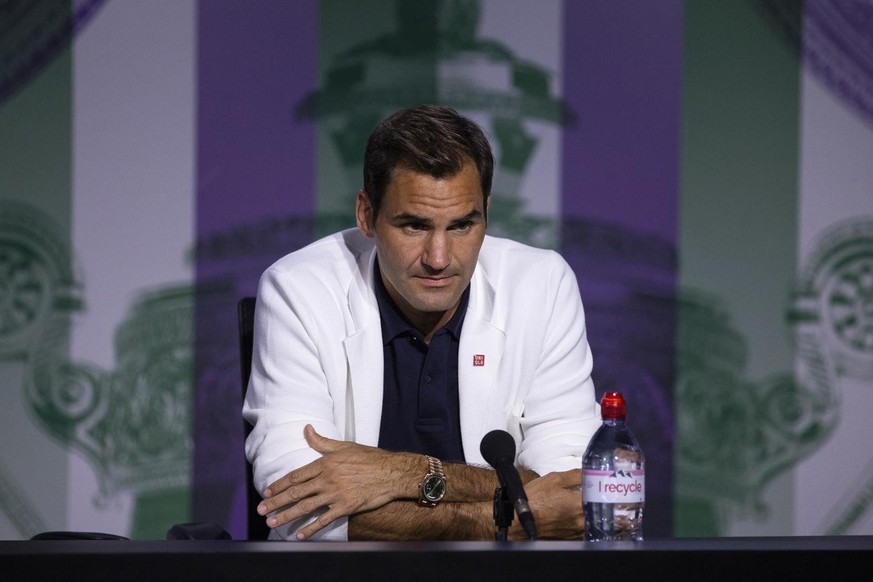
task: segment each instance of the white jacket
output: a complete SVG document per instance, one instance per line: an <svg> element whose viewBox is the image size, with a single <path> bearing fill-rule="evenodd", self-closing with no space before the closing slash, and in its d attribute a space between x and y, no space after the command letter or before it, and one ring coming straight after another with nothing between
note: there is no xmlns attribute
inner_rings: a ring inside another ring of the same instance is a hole
<svg viewBox="0 0 873 582"><path fill-rule="evenodd" d="M383 392L383 359L380 317L374 290L374 244L353 228L327 237L277 261L261 276L255 315L252 372L242 415L255 426L246 443L246 454L254 466L254 482L259 491L288 472L319 457L306 443L302 431L309 422L322 436L378 446ZM583 310L575 274L559 254L486 235L474 272L468 308L461 334L458 361L460 420L464 453L468 464L487 465L480 453L480 440L493 429L509 431L517 443L517 463L540 474L580 467L581 456L600 420L591 379L592 359L586 336ZM315 535L313 539L347 539L347 522L344 517ZM273 531L289 540L304 523L302 519Z"/></svg>

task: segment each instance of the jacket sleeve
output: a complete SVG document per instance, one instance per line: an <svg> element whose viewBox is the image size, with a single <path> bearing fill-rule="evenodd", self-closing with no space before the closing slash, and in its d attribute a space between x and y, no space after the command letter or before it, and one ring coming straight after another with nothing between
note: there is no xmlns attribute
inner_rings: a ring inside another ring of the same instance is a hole
<svg viewBox="0 0 873 582"><path fill-rule="evenodd" d="M254 484L258 491L263 491L268 485L284 475L317 459L320 455L308 446L303 435L304 426L311 424L321 435L335 439L342 438L333 420L333 401L319 356L315 318L310 307L296 288L287 271L273 267L265 272L259 283L255 314L252 371L243 407L243 416L254 427L245 445L247 459L253 464ZM312 539L347 540L347 519L342 517L317 534ZM294 540L296 531L318 516L314 514L273 530L270 536Z"/></svg>
<svg viewBox="0 0 873 582"><path fill-rule="evenodd" d="M524 409L521 421L522 442L519 448L518 463L540 474L580 467L581 457L591 437L601 423L591 375L593 361L587 338L584 312L575 274L563 258L554 253L547 284L544 316L545 322L540 353L530 386L524 400Z"/></svg>

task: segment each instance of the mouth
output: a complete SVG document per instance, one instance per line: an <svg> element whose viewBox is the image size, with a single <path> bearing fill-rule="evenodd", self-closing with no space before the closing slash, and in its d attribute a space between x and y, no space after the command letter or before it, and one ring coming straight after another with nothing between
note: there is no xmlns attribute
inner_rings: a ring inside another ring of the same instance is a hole
<svg viewBox="0 0 873 582"><path fill-rule="evenodd" d="M440 288L448 286L451 284L454 277L452 276L441 276L437 277L419 276L418 279L424 286L432 288Z"/></svg>

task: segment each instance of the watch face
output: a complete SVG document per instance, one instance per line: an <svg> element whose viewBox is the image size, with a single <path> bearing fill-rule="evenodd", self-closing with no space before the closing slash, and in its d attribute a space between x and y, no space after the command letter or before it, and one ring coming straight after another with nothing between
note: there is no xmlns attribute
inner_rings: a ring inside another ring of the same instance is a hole
<svg viewBox="0 0 873 582"><path fill-rule="evenodd" d="M434 502L440 501L444 497L446 489L445 486L445 480L441 477L437 475L430 475L424 482L422 487L423 495L427 500Z"/></svg>

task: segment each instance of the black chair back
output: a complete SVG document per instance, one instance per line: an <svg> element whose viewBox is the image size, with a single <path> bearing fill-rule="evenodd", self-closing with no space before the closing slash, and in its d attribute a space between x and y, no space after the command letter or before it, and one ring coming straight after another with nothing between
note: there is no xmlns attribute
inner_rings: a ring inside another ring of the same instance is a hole
<svg viewBox="0 0 873 582"><path fill-rule="evenodd" d="M255 297L244 297L238 301L238 323L242 396L244 400L251 372L253 345L254 317L256 302ZM262 498L260 494L254 487L252 465L245 459L246 479L246 500L248 540L266 540L270 531L266 524L265 518L257 513L256 509ZM243 419L244 436L247 438L253 428Z"/></svg>

